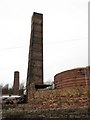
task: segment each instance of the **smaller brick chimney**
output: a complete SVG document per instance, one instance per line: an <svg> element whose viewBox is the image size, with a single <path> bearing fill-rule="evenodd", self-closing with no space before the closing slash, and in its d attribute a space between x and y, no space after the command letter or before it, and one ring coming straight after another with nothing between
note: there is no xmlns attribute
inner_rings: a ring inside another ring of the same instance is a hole
<svg viewBox="0 0 90 120"><path fill-rule="evenodd" d="M13 94L15 95L19 95L19 73L20 72L16 71L14 73L14 77L13 90Z"/></svg>

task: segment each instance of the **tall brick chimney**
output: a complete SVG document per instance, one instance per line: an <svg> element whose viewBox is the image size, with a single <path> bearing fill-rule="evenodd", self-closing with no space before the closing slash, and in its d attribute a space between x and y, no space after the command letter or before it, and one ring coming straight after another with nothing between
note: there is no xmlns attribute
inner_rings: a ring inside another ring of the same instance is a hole
<svg viewBox="0 0 90 120"><path fill-rule="evenodd" d="M13 94L15 95L19 95L19 73L20 72L16 71L14 73L14 77L13 90Z"/></svg>
<svg viewBox="0 0 90 120"><path fill-rule="evenodd" d="M27 89L29 88L30 84L34 83L36 85L42 85L43 83L43 14L34 12L32 17L31 24L31 32L30 45L29 50L28 63L27 78Z"/></svg>

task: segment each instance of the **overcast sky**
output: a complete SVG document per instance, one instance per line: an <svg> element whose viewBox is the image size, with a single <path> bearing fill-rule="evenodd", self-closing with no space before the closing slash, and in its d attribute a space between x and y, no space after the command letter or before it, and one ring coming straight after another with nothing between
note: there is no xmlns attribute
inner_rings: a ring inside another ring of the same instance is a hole
<svg viewBox="0 0 90 120"><path fill-rule="evenodd" d="M27 74L28 60L29 44L30 40L31 24L31 17L34 11L35 12L42 13L43 15L43 41L44 49L43 47L44 55L44 81L50 81L54 79L54 75L60 72L70 69L80 67L84 67L88 65L88 0L0 0L0 83L4 84L9 83L11 86L13 83L14 75L14 71L19 71L20 73L20 82L26 82Z"/></svg>

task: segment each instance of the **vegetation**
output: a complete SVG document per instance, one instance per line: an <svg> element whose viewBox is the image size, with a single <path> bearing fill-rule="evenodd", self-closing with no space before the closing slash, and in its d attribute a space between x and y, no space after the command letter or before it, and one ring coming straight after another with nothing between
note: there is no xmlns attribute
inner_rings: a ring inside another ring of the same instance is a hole
<svg viewBox="0 0 90 120"><path fill-rule="evenodd" d="M9 87L9 84L4 84L6 85L0 85L0 90L3 96L5 94L6 95L7 94L8 95L13 94L13 86ZM19 90L23 92L25 88L24 85L24 83L20 83Z"/></svg>

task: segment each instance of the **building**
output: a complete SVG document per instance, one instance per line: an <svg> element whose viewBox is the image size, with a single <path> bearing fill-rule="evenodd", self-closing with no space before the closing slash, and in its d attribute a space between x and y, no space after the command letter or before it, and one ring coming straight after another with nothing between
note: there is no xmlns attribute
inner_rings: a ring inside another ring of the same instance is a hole
<svg viewBox="0 0 90 120"><path fill-rule="evenodd" d="M84 68L77 68L69 70L59 73L54 76L55 89L59 89L71 87L79 86L83 86L84 87L89 85L90 83L90 79L89 81L90 75L90 67L84 67L86 68L82 67Z"/></svg>
<svg viewBox="0 0 90 120"><path fill-rule="evenodd" d="M30 110L37 109L53 109L51 108L58 109L56 108L63 109L71 109L72 111L75 109L81 108L85 108L87 109L86 114L88 113L88 108L90 101L89 97L90 89L89 91L90 79L90 67L77 68L59 73L54 76L54 79L55 89L42 89L48 86L43 84L43 15L39 13L35 13L34 11L32 18L31 33L29 52L28 62L27 81L26 87L27 89L27 102L26 109L32 109ZM41 90L38 90L40 89L41 87ZM38 87L39 89L37 90Z"/></svg>

